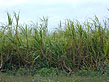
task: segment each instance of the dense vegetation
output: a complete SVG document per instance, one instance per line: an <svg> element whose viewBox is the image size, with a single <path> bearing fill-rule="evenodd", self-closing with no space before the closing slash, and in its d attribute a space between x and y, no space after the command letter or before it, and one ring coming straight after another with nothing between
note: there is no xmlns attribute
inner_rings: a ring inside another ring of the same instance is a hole
<svg viewBox="0 0 109 82"><path fill-rule="evenodd" d="M1 75L0 73L0 82L109 82L109 78L107 77L100 76L90 77L91 76L88 77L84 76L86 77L76 76L67 76L69 77L63 76L57 76L59 77L55 76L53 77L49 76L51 77L45 76L47 77L37 76L9 76L5 74L3 74Z"/></svg>
<svg viewBox="0 0 109 82"><path fill-rule="evenodd" d="M109 67L109 18L105 18L101 23L99 20L95 15L95 19L91 19L81 24L79 21L66 20L63 27L62 26L60 22L59 28L54 31L55 32L50 33L47 31L48 19L45 18L41 19L41 23L40 24L36 24L34 23L29 25L25 24L19 24L19 14L14 13L14 17L12 18L7 12L8 18L8 24L1 24L0 27L0 68L1 72L2 70L6 71L7 70L18 69L22 67L26 69L31 69L36 68L34 69L47 68L51 68L51 67L69 72L71 74L83 69L85 70L92 71L98 71L104 73ZM12 22L15 20L17 22Z"/></svg>

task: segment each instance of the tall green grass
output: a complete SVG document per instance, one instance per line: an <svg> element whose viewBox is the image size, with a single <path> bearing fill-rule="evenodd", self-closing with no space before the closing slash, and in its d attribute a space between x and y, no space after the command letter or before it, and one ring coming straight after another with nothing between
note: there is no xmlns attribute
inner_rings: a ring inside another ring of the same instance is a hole
<svg viewBox="0 0 109 82"><path fill-rule="evenodd" d="M95 15L95 18L90 20L83 23L82 24L78 21L67 20L64 25L64 29L60 28L55 31L51 33L47 32L48 19L45 18L41 19L42 24L37 25L39 24L26 25L28 24L23 25L19 24L19 14L14 13L14 17L12 18L9 13L7 13L8 19L8 24L1 24L0 27L0 69L11 69L15 68L17 69L23 66L23 67L27 68L32 67L38 68L47 67L53 67L64 70L71 73L75 70L75 68L81 69L101 71L105 71L105 69L109 64L109 19L107 18L102 22L100 22L98 18ZM16 21L15 23L12 21Z"/></svg>

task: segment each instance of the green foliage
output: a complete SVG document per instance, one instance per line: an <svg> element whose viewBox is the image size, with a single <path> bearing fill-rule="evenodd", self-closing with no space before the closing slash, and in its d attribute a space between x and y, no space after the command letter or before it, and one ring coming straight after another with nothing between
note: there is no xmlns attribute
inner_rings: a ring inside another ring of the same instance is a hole
<svg viewBox="0 0 109 82"><path fill-rule="evenodd" d="M101 76L103 74L101 72L93 71L89 72L91 71L84 70L80 70L79 72L74 75L79 76L83 76L90 77Z"/></svg>
<svg viewBox="0 0 109 82"><path fill-rule="evenodd" d="M0 82L108 82L109 80L109 78L105 78L100 76L98 77L74 77L76 76L72 77L59 76L57 77L42 77L36 76L38 77L24 76L13 76L1 75L0 73Z"/></svg>
<svg viewBox="0 0 109 82"><path fill-rule="evenodd" d="M108 26L109 26L108 22L109 20L107 19L101 23L97 17L95 15L95 19L92 19L88 21L85 21L82 25L79 21L75 21L69 20L65 21L64 27L62 28L57 29L55 32L49 33L47 29L48 21L49 20L43 17L40 24L36 24L28 25L27 24L23 25L19 24L19 14L14 13L14 17L12 19L8 12L7 14L8 18L8 24L6 24L0 25L0 69L3 70L12 70L13 68L18 69L22 67L26 68L26 69L30 68L34 68L41 69L40 72L41 74L42 70L44 74L50 74L48 73L52 71L50 70L44 68L50 68L52 67L63 70L72 74L75 70L75 68L80 69L84 69L90 71L98 71L102 73L106 72L105 69L108 69L109 61L109 30ZM12 21L16 21L15 23ZM53 73L53 68L52 70Z"/></svg>
<svg viewBox="0 0 109 82"><path fill-rule="evenodd" d="M89 74L86 70L82 70L76 74L79 76L89 76Z"/></svg>
<svg viewBox="0 0 109 82"><path fill-rule="evenodd" d="M65 72L64 71L53 68L43 68L39 70L36 70L36 77L37 75L44 76L49 76L53 77L54 76L59 76L57 75L62 76L67 76L69 74Z"/></svg>

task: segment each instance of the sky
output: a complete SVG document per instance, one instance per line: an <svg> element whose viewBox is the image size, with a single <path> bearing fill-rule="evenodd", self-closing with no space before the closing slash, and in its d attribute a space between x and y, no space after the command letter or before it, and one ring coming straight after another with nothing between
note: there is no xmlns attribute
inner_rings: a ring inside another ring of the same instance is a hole
<svg viewBox="0 0 109 82"><path fill-rule="evenodd" d="M109 17L109 11L106 9L109 9L109 0L0 0L0 22L6 22L7 20L7 12L9 12L12 16L13 12L19 12L20 10L20 22L23 23L28 23L32 21L34 22L38 22L43 16L48 18L49 29L52 29L56 27L60 20L64 22L67 19L73 19L71 20L77 19L81 21L83 21L89 18L90 16L91 18L94 17L96 15L101 19L103 19L105 17Z"/></svg>

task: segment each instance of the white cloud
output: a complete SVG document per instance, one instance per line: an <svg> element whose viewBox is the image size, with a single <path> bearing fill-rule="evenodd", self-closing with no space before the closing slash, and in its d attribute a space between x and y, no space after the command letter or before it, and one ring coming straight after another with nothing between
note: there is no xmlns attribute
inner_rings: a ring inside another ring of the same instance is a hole
<svg viewBox="0 0 109 82"><path fill-rule="evenodd" d="M32 1L29 3L38 4L59 4L63 3L61 4L66 3L80 3L84 1L80 0L36 0L38 1L34 0L30 0ZM88 0L84 0L86 1Z"/></svg>
<svg viewBox="0 0 109 82"><path fill-rule="evenodd" d="M0 0L0 6L9 7L10 6L14 6L27 3L30 4L37 4L35 5L40 4L62 4L60 3L64 4L62 3L68 4L79 5L80 4L93 2L97 3L95 2L105 3L109 2L109 0Z"/></svg>
<svg viewBox="0 0 109 82"><path fill-rule="evenodd" d="M78 4L87 3L90 2L88 3L93 2L101 2L105 3L109 2L109 0L38 0L40 1L31 0L31 2L35 3L46 4L59 3L69 3Z"/></svg>
<svg viewBox="0 0 109 82"><path fill-rule="evenodd" d="M29 3L30 0L0 0L0 6L8 6L6 7L10 6L13 6L26 3Z"/></svg>

